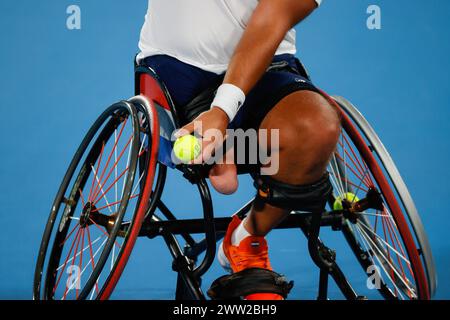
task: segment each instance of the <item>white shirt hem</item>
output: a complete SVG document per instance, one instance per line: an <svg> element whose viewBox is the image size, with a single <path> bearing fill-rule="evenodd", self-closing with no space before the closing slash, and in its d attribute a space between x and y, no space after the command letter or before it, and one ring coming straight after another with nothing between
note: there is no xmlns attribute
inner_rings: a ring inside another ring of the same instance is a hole
<svg viewBox="0 0 450 320"><path fill-rule="evenodd" d="M194 66L203 70L217 74L223 74L228 68L228 64L202 64L169 52L156 49L152 49L150 50L146 50L142 51L138 54L136 59L138 63L148 57L158 55L167 55L187 64ZM275 55L288 54L296 54L296 49L289 50L278 50Z"/></svg>

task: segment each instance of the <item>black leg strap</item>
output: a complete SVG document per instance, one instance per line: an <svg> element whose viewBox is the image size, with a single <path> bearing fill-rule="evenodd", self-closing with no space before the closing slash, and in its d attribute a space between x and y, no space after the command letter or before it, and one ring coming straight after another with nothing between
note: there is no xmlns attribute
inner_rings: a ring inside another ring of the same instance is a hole
<svg viewBox="0 0 450 320"><path fill-rule="evenodd" d="M224 300L237 299L251 294L260 293L272 293L280 295L286 299L293 286L293 281L288 282L284 276L275 272L260 268L250 268L234 274L223 276L214 281L207 293L210 298L216 300Z"/></svg>
<svg viewBox="0 0 450 320"><path fill-rule="evenodd" d="M288 210L304 211L311 212L322 212L333 189L329 178L329 174L327 173L318 181L308 185L291 185L280 182L268 176L261 176L263 175L254 176L254 184L258 191L256 199L261 202L267 203L276 207Z"/></svg>

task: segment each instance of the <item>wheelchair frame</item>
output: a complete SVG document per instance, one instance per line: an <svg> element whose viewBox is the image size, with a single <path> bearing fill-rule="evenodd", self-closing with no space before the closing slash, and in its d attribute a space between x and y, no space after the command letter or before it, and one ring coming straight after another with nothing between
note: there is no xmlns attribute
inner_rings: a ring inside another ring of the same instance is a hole
<svg viewBox="0 0 450 320"><path fill-rule="evenodd" d="M203 219L189 219L177 220L174 215L161 200L156 201L152 211L158 208L168 221L163 221L153 213L151 220L147 219L143 224L139 236L153 238L157 236L163 237L174 259L173 268L178 274L176 294L176 299L184 300L189 299L202 300L206 299L201 289L201 278L208 270L214 261L216 252L216 242L222 239L232 218L214 218L212 201L209 188L204 178L190 181L198 186L202 201L203 209ZM327 213L293 213L275 229L300 229L308 240L308 247L311 257L320 270L318 300L326 300L328 296L328 280L330 275L334 280L346 299L355 300L360 298L350 284L336 262L336 255L334 251L325 246L319 237L321 227L330 227L336 231L342 229L343 213L331 212ZM165 168L160 167L160 173L157 179L157 185L160 189L154 190L157 194L164 188ZM250 210L253 200L252 200L234 214L242 218ZM182 250L175 236L180 234L186 242L186 246ZM205 238L197 243L191 235L205 233ZM201 253L205 253L205 257L198 266L195 266Z"/></svg>
<svg viewBox="0 0 450 320"><path fill-rule="evenodd" d="M157 199L149 210L152 220L146 219L143 224L139 235L151 238L158 236L163 237L173 257L173 270L178 273L176 299L195 299L204 300L205 296L201 289L201 278L208 270L214 261L216 253L216 243L224 237L228 225L232 218L215 218L210 191L205 179L196 168L187 166L181 167L185 177L199 189L203 210L203 219L188 219L178 220L161 199L166 177L167 167L160 165L153 196ZM276 229L288 229L299 228L308 240L308 250L313 261L320 270L319 279L318 300L326 300L328 296L329 277L331 276L346 299L355 300L365 298L358 295L347 280L336 261L336 253L321 241L319 235L322 227L329 227L336 231L346 227L343 223L345 213L334 211L330 212L304 213L291 213ZM418 214L413 201L396 167L393 165L388 168L392 178L396 179L402 189L403 201L412 212L412 220L414 229L419 238L420 250L426 254L426 269L431 285L431 296L435 292L437 280L434 271L434 264L429 245ZM136 66L135 75L135 93L139 96L143 91L140 80L143 73L149 75L158 81L165 97L156 97L155 102L163 98L167 100L172 112L176 126L179 127L177 112L174 107L167 89L154 71L147 67ZM347 105L352 117L363 123L363 130L376 137L375 133L355 107L351 108ZM381 152L381 158L384 164L393 164L392 160L381 142L371 141ZM252 200L234 214L243 217L251 208ZM193 238L191 234L205 233L205 238L197 243ZM181 235L186 242L186 246L182 249L174 235ZM163 221L153 213L158 208L168 221ZM353 250L363 254L361 249L347 238ZM205 252L203 260L197 266L198 256ZM346 103L345 99L338 97L334 99L342 104ZM363 260L359 259L360 263L365 264Z"/></svg>

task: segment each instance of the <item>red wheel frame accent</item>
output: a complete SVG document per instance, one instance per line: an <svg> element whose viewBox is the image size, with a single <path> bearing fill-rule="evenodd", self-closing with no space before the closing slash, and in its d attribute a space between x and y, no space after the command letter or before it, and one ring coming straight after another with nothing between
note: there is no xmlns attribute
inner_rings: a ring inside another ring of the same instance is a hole
<svg viewBox="0 0 450 320"><path fill-rule="evenodd" d="M127 263L138 236L147 211L152 191L153 182L154 180L158 155L159 138L160 138L158 117L156 109L152 100L149 100L153 118L151 134L152 134L152 142L149 162L147 169L147 174L141 199L132 229L129 238L126 242L123 252L112 275L110 280L98 299L101 300L105 300L109 299L119 280Z"/></svg>
<svg viewBox="0 0 450 320"><path fill-rule="evenodd" d="M427 280L419 253L407 222L402 212L402 210L390 186L377 161L361 135L353 123L350 118L334 99L324 92L320 91L323 96L333 105L336 107L340 114L342 122L342 126L350 137L370 169L372 174L380 188L382 193L385 198L394 218L407 251L410 259L417 287L418 294L418 298L424 300L430 300L430 295Z"/></svg>

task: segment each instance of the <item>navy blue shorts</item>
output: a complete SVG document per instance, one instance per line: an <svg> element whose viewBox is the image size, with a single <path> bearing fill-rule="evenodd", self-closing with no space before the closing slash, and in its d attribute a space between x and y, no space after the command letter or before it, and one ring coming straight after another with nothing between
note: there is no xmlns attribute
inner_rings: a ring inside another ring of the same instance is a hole
<svg viewBox="0 0 450 320"><path fill-rule="evenodd" d="M239 111L236 117L230 125L231 128L258 129L264 118L277 103L290 94L296 91L307 90L318 92L317 88L313 85L301 63L294 55L286 54L275 56L271 65L263 76L247 96L244 104ZM214 97L214 92L222 83L224 76L202 70L194 66L187 64L167 55L157 55L145 58L140 64L153 69L167 88L178 112L182 113L183 109L188 109L194 100L205 91L212 92L203 103L205 109L209 107ZM184 124L194 119L188 117L180 122Z"/></svg>

